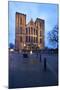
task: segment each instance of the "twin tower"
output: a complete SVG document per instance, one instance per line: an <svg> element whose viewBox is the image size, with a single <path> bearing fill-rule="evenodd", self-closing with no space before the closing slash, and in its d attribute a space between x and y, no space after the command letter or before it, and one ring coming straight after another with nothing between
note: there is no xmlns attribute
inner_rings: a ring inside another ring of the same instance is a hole
<svg viewBox="0 0 60 90"><path fill-rule="evenodd" d="M30 49L35 50L36 48L43 49L44 47L44 31L45 25L44 20L40 19L41 18L36 18L35 23L32 18L28 24L26 24L26 15L21 13L16 12L15 19L15 46L16 50L22 50L26 49L27 50L32 50Z"/></svg>

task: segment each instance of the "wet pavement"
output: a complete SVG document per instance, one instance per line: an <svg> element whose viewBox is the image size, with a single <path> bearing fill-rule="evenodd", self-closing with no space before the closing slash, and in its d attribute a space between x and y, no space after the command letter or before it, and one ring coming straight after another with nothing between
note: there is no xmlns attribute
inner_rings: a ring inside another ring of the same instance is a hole
<svg viewBox="0 0 60 90"><path fill-rule="evenodd" d="M56 56L44 55L42 54L40 59L40 54L37 56L34 52L32 55L28 54L28 58L24 58L22 53L14 52L10 52L9 55L9 88L20 88L29 87L33 87L48 86L53 86L58 85L58 77L57 66L58 66L56 62L57 62L57 56L55 55ZM44 57L46 57L48 61L47 62L47 68L45 72L44 68ZM53 62L49 60L51 60L52 58ZM55 59L55 63L54 61Z"/></svg>

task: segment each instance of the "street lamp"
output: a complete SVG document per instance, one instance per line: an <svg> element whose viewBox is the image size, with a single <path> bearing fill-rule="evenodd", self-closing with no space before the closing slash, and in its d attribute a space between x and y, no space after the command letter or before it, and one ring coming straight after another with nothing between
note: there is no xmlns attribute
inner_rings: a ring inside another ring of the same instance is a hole
<svg viewBox="0 0 60 90"><path fill-rule="evenodd" d="M24 44L24 48L26 45L27 44Z"/></svg>
<svg viewBox="0 0 60 90"><path fill-rule="evenodd" d="M15 49L10 49L11 52L15 51L13 50Z"/></svg>
<svg viewBox="0 0 60 90"><path fill-rule="evenodd" d="M30 54L32 54L32 50L31 49Z"/></svg>

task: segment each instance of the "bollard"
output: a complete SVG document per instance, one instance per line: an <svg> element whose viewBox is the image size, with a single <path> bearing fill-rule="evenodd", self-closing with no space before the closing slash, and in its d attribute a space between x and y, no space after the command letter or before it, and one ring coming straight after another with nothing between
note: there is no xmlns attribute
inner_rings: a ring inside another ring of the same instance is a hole
<svg viewBox="0 0 60 90"><path fill-rule="evenodd" d="M40 55L40 63L41 61L41 53Z"/></svg>
<svg viewBox="0 0 60 90"><path fill-rule="evenodd" d="M44 70L45 72L47 68L46 63L46 58L44 58Z"/></svg>

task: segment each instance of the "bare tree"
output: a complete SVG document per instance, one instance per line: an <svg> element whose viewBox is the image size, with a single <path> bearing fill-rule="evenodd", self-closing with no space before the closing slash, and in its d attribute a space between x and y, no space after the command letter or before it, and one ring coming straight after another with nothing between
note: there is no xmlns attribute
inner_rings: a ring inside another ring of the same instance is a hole
<svg viewBox="0 0 60 90"><path fill-rule="evenodd" d="M56 26L52 29L54 30L51 30L48 34L49 42L52 44L56 44L58 49L58 25L54 25Z"/></svg>

